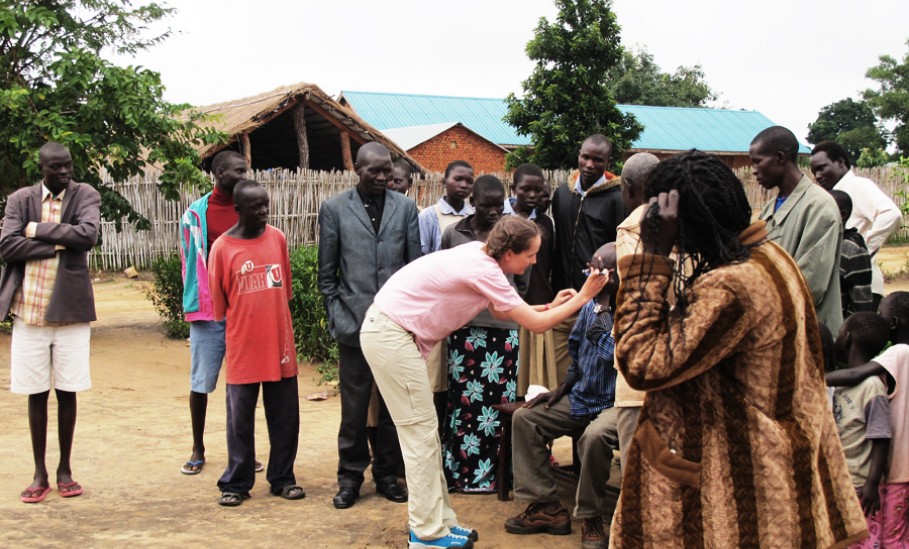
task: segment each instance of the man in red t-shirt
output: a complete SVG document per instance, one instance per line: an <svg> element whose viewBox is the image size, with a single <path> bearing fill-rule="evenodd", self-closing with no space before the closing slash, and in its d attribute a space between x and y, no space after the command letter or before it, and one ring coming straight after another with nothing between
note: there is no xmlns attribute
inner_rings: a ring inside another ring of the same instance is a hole
<svg viewBox="0 0 909 549"><path fill-rule="evenodd" d="M215 319L227 319L225 367L226 371L228 466L217 484L222 492L219 503L225 506L238 506L248 497L255 480L254 428L256 403L261 385L271 448L266 475L272 494L293 500L305 497L305 492L296 482L293 470L299 436L299 412L296 352L288 300L292 297L289 257L284 233L268 224L269 198L264 188L254 181L245 180L235 185L233 197L239 221L214 242L209 258L209 280Z"/></svg>

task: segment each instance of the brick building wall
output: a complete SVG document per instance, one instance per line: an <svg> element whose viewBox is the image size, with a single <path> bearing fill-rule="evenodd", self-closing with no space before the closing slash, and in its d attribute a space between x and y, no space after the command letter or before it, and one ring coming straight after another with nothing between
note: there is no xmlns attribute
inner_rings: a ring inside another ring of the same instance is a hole
<svg viewBox="0 0 909 549"><path fill-rule="evenodd" d="M442 172L451 161L458 160L465 160L473 166L475 174L503 172L505 168L506 151L462 126L455 126L445 131L407 151L415 160L428 170Z"/></svg>

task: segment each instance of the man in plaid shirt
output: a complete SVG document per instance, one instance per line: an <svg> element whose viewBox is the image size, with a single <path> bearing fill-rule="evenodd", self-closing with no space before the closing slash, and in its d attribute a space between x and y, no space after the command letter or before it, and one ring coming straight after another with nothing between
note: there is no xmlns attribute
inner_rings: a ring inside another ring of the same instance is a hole
<svg viewBox="0 0 909 549"><path fill-rule="evenodd" d="M51 490L45 459L48 403L51 386L55 389L58 405L58 426L60 446L60 461L56 471L56 482L60 496L67 498L82 495L83 487L73 479L70 461L77 409L76 392L90 389L89 359L90 322L96 319L87 253L97 242L100 222L100 195L93 187L72 180L73 163L69 151L57 142L44 144L39 153L39 166L43 175L41 183L14 192L8 197L0 240L0 256L6 264L0 276L0 316L13 315L10 376L12 393L28 395L28 413L35 466L33 481L19 496L24 503L42 502Z"/></svg>

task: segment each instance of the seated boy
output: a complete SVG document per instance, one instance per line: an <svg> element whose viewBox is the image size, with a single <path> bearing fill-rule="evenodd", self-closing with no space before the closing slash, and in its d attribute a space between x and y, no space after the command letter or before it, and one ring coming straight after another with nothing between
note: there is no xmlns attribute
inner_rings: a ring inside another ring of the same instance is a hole
<svg viewBox="0 0 909 549"><path fill-rule="evenodd" d="M827 384L831 386L854 386L870 376L885 376L891 389L890 398L890 422L892 438L890 446L889 465L880 493L881 547L909 547L909 291L891 292L880 304L880 315L889 326L891 346L865 365L838 371L827 374Z"/></svg>
<svg viewBox="0 0 909 549"><path fill-rule="evenodd" d="M844 319L855 312L868 311L873 312L872 279L872 260L865 242L862 236L856 228L844 229L840 263L840 280L843 315ZM840 212L844 227L852 214L853 206L852 201L847 193L834 189L831 194L835 201Z"/></svg>
<svg viewBox="0 0 909 549"><path fill-rule="evenodd" d="M569 350L572 360L565 380L555 391L540 395L515 412L513 419L513 456L516 500L530 501L529 505L523 513L506 521L504 529L513 534L547 533L561 535L571 533L571 520L567 511L559 502L551 465L548 444L553 439L583 431L579 441L580 473L574 515L583 520L582 537L585 548L606 547L608 539L603 526L603 517L606 512L606 490L614 449L617 444L616 415L613 407L616 373L613 364L614 345L610 307L618 287L614 242L597 249L591 262L591 267L609 270L609 282L598 296L582 308L569 338Z"/></svg>
<svg viewBox="0 0 909 549"><path fill-rule="evenodd" d="M891 437L890 410L886 385L878 376L871 376L852 387L839 387L834 390L832 398L834 416L850 473L867 520L872 539L879 533L877 512L880 506L879 495L880 482L885 470ZM842 325L835 343L837 359L851 368L863 366L880 353L888 342L889 333L887 321L875 313L861 312L852 315Z"/></svg>
<svg viewBox="0 0 909 549"><path fill-rule="evenodd" d="M254 435L256 403L261 385L271 448L266 475L272 494L293 500L304 498L305 492L296 483L293 468L297 452L299 421L296 350L288 301L292 295L289 260L284 233L268 224L269 198L264 188L256 182L244 179L235 186L233 196L238 222L214 242L210 253L209 276L215 319L227 319L225 364L226 376L228 465L218 484L222 494L218 503L224 506L238 506L248 497L255 480Z"/></svg>

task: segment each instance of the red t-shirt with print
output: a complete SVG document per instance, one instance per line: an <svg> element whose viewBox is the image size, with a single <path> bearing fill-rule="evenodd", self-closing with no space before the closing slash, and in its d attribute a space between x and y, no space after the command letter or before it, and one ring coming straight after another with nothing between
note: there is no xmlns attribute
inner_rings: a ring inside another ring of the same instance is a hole
<svg viewBox="0 0 909 549"><path fill-rule="evenodd" d="M240 239L224 234L213 244L209 258L209 275L215 319L227 318L225 367L227 384L242 384L277 381L297 375L298 370L291 317L288 302L292 295L289 259L285 235L279 230L267 224L264 234L254 239Z"/></svg>

